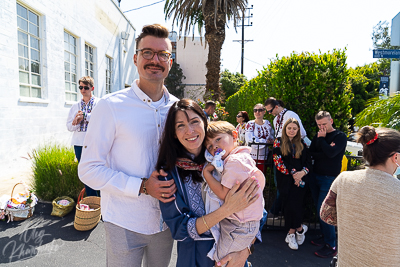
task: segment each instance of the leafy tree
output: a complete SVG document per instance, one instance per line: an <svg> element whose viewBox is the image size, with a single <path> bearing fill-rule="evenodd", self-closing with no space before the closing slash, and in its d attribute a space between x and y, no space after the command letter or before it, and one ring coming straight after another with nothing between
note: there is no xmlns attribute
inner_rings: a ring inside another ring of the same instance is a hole
<svg viewBox="0 0 400 267"><path fill-rule="evenodd" d="M317 132L317 128L314 118L315 114L320 110L326 110L330 112L334 120L335 127L343 131L347 132L348 120L351 116L350 101L354 98L350 88L349 77L349 72L347 68L345 50L333 50L332 52L318 55L305 52L298 54L294 53L287 57L278 58L271 62L256 78L252 79L235 94L226 100L226 109L229 114L229 121L234 122L234 115L240 110L244 110L251 111L253 107L256 103L263 103L268 97L272 96L283 101L286 107L296 112L300 117L309 137L311 137ZM266 118L272 120L272 115ZM253 112L249 112L253 117Z"/></svg>
<svg viewBox="0 0 400 267"><path fill-rule="evenodd" d="M247 0L166 0L164 10L167 19L172 17L173 22L179 25L179 36L183 32L186 36L192 31L194 35L194 29L196 26L201 36L203 27L205 27L205 38L208 45L209 45L208 60L206 64L207 69L206 80L206 88L205 99L219 100L221 95L221 91L219 87L221 50L225 39L225 25L227 21L233 20L236 28L236 21L241 15L247 4Z"/></svg>
<svg viewBox="0 0 400 267"><path fill-rule="evenodd" d="M400 94L396 94L398 95L390 96L386 99L380 99L377 97L370 100L367 104L368 106L361 112L357 115L356 120L356 125L360 127L377 124L382 127L394 128L395 129L400 130Z"/></svg>
<svg viewBox="0 0 400 267"><path fill-rule="evenodd" d="M220 80L222 92L223 92L225 99L229 98L229 97L237 92L247 81L247 80L246 76L237 72L236 75L228 71L230 70L225 69L221 74L221 78Z"/></svg>
<svg viewBox="0 0 400 267"><path fill-rule="evenodd" d="M378 91L380 80L380 75L383 75L383 71L381 69L382 65L375 62L361 66L356 67L355 69L351 68L349 70L349 79L354 97L350 102L352 117L349 121L349 124L353 127L355 122L354 119L358 113L362 111L365 107L367 101L372 98L378 96Z"/></svg>
<svg viewBox="0 0 400 267"><path fill-rule="evenodd" d="M400 49L400 47L398 46L394 46L390 45L391 41L389 23L386 21L379 21L379 23L373 28L372 39L374 49ZM378 61L382 67L381 67L384 71L384 72L388 73L390 69L390 59L379 59Z"/></svg>
<svg viewBox="0 0 400 267"><path fill-rule="evenodd" d="M182 79L186 79L186 78L183 74L183 72L179 64L174 61L168 76L167 77L164 82L165 85L170 93L174 95L180 99L184 97L184 90L185 86L182 83Z"/></svg>

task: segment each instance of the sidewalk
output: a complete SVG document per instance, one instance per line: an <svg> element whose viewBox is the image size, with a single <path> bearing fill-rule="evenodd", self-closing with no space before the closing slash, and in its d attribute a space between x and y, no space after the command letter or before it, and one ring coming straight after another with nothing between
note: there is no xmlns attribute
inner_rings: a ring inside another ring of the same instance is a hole
<svg viewBox="0 0 400 267"><path fill-rule="evenodd" d="M25 169L17 172L13 174L1 175L0 176L0 196L5 195L3 194L11 195L12 190L15 185L21 181L23 181L28 185L32 184L31 183L32 175L32 171L29 169ZM13 193L17 193L22 190L18 190L18 191Z"/></svg>
<svg viewBox="0 0 400 267"><path fill-rule="evenodd" d="M63 218L50 216L52 208L51 203L38 202L33 218L20 222L13 222L7 223L0 220L0 266L55 266L59 267L80 266L106 266L105 234L102 221L92 231L84 232L76 231L73 226L74 211ZM317 234L312 230L307 233L305 243L296 251L290 250L284 240L286 232L282 231L264 230L262 234L263 243L255 247L254 254L249 257L249 261L256 267L273 266L294 266L298 267L321 266L329 266L330 259L322 259L312 255L318 248L309 243ZM169 267L174 267L176 263L176 249L174 247Z"/></svg>

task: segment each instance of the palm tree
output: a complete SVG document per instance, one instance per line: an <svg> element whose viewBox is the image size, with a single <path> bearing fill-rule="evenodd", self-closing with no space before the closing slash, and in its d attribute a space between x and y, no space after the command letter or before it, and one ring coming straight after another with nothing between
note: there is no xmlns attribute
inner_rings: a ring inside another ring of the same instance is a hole
<svg viewBox="0 0 400 267"><path fill-rule="evenodd" d="M368 125L378 124L382 127L386 127L395 129L400 131L400 93L386 98L379 99L378 97L368 100L367 107L356 116L356 126L362 127Z"/></svg>
<svg viewBox="0 0 400 267"><path fill-rule="evenodd" d="M225 38L225 23L233 19L236 29L236 21L243 13L247 4L247 0L166 0L164 10L167 19L173 17L173 23L179 25L179 36L183 33L187 36L192 30L193 36L196 25L201 36L203 27L205 27L205 35L206 43L209 47L208 58L206 65L207 69L206 80L206 90L205 99L219 100L221 93L219 85L220 71L220 63L221 51Z"/></svg>

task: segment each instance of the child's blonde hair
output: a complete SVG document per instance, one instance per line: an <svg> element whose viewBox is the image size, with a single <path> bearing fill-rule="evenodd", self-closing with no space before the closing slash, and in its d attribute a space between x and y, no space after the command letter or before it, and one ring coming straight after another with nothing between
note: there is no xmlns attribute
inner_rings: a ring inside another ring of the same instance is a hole
<svg viewBox="0 0 400 267"><path fill-rule="evenodd" d="M226 133L232 136L233 136L233 131L237 130L236 129L232 124L226 121L212 121L208 123L206 137L208 139L213 138L217 135L222 133Z"/></svg>

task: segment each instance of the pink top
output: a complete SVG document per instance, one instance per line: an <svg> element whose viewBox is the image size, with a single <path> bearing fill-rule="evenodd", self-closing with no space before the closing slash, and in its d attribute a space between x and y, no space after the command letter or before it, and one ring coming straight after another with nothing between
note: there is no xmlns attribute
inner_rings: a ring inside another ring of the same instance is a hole
<svg viewBox="0 0 400 267"><path fill-rule="evenodd" d="M259 183L260 187L257 192L260 196L255 202L245 209L228 217L227 219L236 220L242 223L244 222L260 220L262 218L264 205L263 191L265 184L265 178L263 174L256 166L255 162L250 155L251 149L250 147L238 146L230 152L228 156L224 159L224 170L222 174L221 183L224 186L231 189L237 180L241 183L250 177L255 176Z"/></svg>

